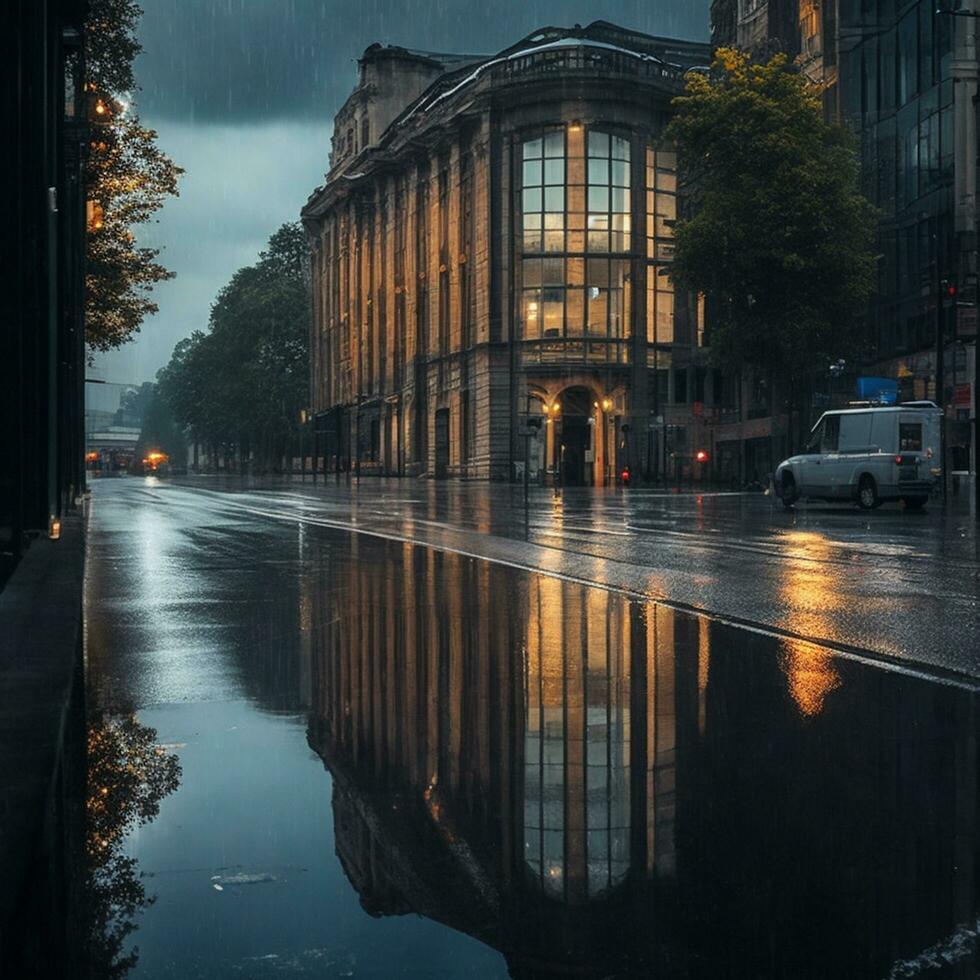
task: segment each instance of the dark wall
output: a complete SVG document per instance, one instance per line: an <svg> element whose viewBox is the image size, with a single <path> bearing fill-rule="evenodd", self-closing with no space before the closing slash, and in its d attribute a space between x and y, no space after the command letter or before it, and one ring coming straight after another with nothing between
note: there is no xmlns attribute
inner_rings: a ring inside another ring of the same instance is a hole
<svg viewBox="0 0 980 980"><path fill-rule="evenodd" d="M9 132L5 156L10 172L2 234L5 287L1 292L3 329L0 333L0 490L0 584L4 580L30 533L47 531L51 520L69 508L81 489L83 376L82 261L85 231L81 163L86 144L85 108L81 95L81 37L86 0L13 0L5 6L9 56L3 60L3 88Z"/></svg>

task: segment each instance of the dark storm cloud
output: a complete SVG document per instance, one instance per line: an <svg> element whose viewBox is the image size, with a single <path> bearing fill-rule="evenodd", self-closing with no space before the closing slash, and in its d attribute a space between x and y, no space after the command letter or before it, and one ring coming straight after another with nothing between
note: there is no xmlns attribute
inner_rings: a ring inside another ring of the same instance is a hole
<svg viewBox="0 0 980 980"><path fill-rule="evenodd" d="M145 10L139 33L145 50L136 64L142 121L158 130L161 147L184 169L179 198L167 202L156 223L137 229L141 244L163 248L162 260L177 276L153 290L160 312L148 319L132 344L96 358L93 376L128 382L148 381L168 359L175 343L195 329L206 329L211 302L238 267L251 263L280 222L297 220L301 206L327 170L332 118L355 84L357 57L374 41L449 52L494 53L542 26L608 20L650 33L706 40L710 0L636 0L593 2L578 0L408 0L141 0Z"/></svg>
<svg viewBox="0 0 980 980"><path fill-rule="evenodd" d="M144 114L193 121L248 121L287 117L329 118L352 88L357 57L374 41L445 52L493 53L539 27L608 20L652 34L707 39L709 0L607 0L600 2L581 0L401 0L143 0L144 16L140 32L145 49L137 67L142 90L140 102Z"/></svg>

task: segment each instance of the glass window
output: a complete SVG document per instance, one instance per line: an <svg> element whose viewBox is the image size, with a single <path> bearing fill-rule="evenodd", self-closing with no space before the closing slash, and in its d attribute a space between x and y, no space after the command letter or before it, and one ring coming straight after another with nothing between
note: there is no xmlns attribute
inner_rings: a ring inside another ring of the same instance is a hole
<svg viewBox="0 0 980 980"><path fill-rule="evenodd" d="M588 192L588 205L590 213L601 212L597 217L605 220L609 207L609 190L608 186L598 186L590 185ZM594 227L597 223L594 221L590 221L590 227ZM604 222L602 227L608 227L608 224Z"/></svg>
<svg viewBox="0 0 980 980"><path fill-rule="evenodd" d="M616 252L629 251L631 247L630 230L628 219L630 212L630 144L627 139L589 130L588 189L588 249L592 252Z"/></svg>
<svg viewBox="0 0 980 980"><path fill-rule="evenodd" d="M524 339L539 339L541 335L541 289L525 289L523 292L522 310L523 332Z"/></svg>
<svg viewBox="0 0 980 980"><path fill-rule="evenodd" d="M564 131L554 131L547 134L544 138L544 156L548 158L564 157Z"/></svg>
<svg viewBox="0 0 980 980"><path fill-rule="evenodd" d="M677 214L676 191L676 152L671 148L650 147L646 150L645 187L647 243L646 255L650 263L647 267L647 303L646 307L647 341L652 344L672 344L674 340L674 288L668 273L670 260L673 254L673 225Z"/></svg>
<svg viewBox="0 0 980 980"><path fill-rule="evenodd" d="M542 281L544 285L565 285L564 259L560 258L549 258L542 261L543 272Z"/></svg>
<svg viewBox="0 0 980 980"><path fill-rule="evenodd" d="M936 16L934 3L921 1L918 8L919 12L919 90L924 91L936 82L934 59L933 22Z"/></svg>
<svg viewBox="0 0 980 980"><path fill-rule="evenodd" d="M899 90L900 104L904 105L918 93L918 68L919 64L918 39L918 11L914 8L900 21L898 38L899 58Z"/></svg>
<svg viewBox="0 0 980 980"><path fill-rule="evenodd" d="M542 184L542 164L541 160L525 158L523 166L523 186L526 188L530 186L537 186Z"/></svg>
<svg viewBox="0 0 980 980"><path fill-rule="evenodd" d="M589 158L588 175L589 183L595 185L595 184L606 185L609 183L609 161L604 159Z"/></svg>
<svg viewBox="0 0 980 980"><path fill-rule="evenodd" d="M523 215L523 252L562 252L565 247L564 217L565 205L564 177L565 171L563 132L554 132L523 143L523 162L522 171L523 183L521 203Z"/></svg>
<svg viewBox="0 0 980 980"><path fill-rule="evenodd" d="M521 196L523 240L521 316L524 339L539 339L588 336L619 339L628 335L630 315L629 262L623 259L585 258L590 253L605 256L631 250L630 141L622 137L579 127L565 131L554 131L522 143ZM606 357L598 345L588 353Z"/></svg>
<svg viewBox="0 0 980 980"><path fill-rule="evenodd" d="M882 36L879 48L879 70L880 88L879 97L880 103L879 110L884 113L895 109L896 85L896 31L893 29L888 31Z"/></svg>
<svg viewBox="0 0 980 980"><path fill-rule="evenodd" d="M564 188L561 186L547 186L544 191L544 212L560 213L564 211Z"/></svg>
<svg viewBox="0 0 980 980"><path fill-rule="evenodd" d="M547 185L563 185L565 178L565 162L563 158L557 158L544 160L544 183Z"/></svg>
<svg viewBox="0 0 980 980"><path fill-rule="evenodd" d="M609 135L595 130L590 130L588 140L589 156L593 157L608 158L610 153L610 142Z"/></svg>
<svg viewBox="0 0 980 980"><path fill-rule="evenodd" d="M899 428L899 447L900 451L922 451L922 423L900 423Z"/></svg>
<svg viewBox="0 0 980 980"><path fill-rule="evenodd" d="M823 419L818 431L815 434L819 452L836 452L838 448L840 428L840 416L827 416Z"/></svg>

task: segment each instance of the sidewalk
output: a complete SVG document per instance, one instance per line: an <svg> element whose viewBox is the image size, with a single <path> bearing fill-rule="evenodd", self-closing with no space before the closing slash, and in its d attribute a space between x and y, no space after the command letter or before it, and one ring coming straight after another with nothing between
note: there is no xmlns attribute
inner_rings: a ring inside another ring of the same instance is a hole
<svg viewBox="0 0 980 980"><path fill-rule="evenodd" d="M11 977L56 976L70 957L77 936L68 909L79 907L70 898L76 885L84 846L85 742L82 667L82 599L84 572L84 532L81 514L64 519L60 541L38 540L30 546L0 595L0 899L0 974Z"/></svg>

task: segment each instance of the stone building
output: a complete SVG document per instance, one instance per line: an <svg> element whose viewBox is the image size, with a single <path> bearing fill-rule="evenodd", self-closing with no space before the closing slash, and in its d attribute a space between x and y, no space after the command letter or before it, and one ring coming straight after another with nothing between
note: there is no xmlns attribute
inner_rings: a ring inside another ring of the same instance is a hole
<svg viewBox="0 0 980 980"><path fill-rule="evenodd" d="M709 63L709 46L640 34L599 21L584 28L544 28L493 56L443 55L372 44L360 59L358 84L335 119L329 174L301 211L310 239L314 297L312 384L318 455L328 466L365 473L519 479L527 451L531 475L572 484L603 485L628 466L634 475L703 475L695 453L711 441L715 407L732 398L723 375L707 367L702 314L697 298L675 294L669 275L677 194L676 157L664 138L672 98L682 90L686 73Z"/></svg>
<svg viewBox="0 0 980 980"><path fill-rule="evenodd" d="M715 0L712 6L712 40L715 45L734 45L760 52L786 50L810 77L826 86L825 103L829 117L845 123L859 139L864 194L880 208L878 285L867 314L875 354L866 365L850 365L851 385L841 386L841 398L857 394L852 382L859 373L894 380L900 399L935 399L947 411L948 470L969 468L977 322L977 131L978 53L975 34L980 5L976 0L896 0L874 4L848 0ZM950 298L945 283L955 284L957 296ZM937 390L936 378L942 373L942 391ZM938 344L940 325L946 340Z"/></svg>

